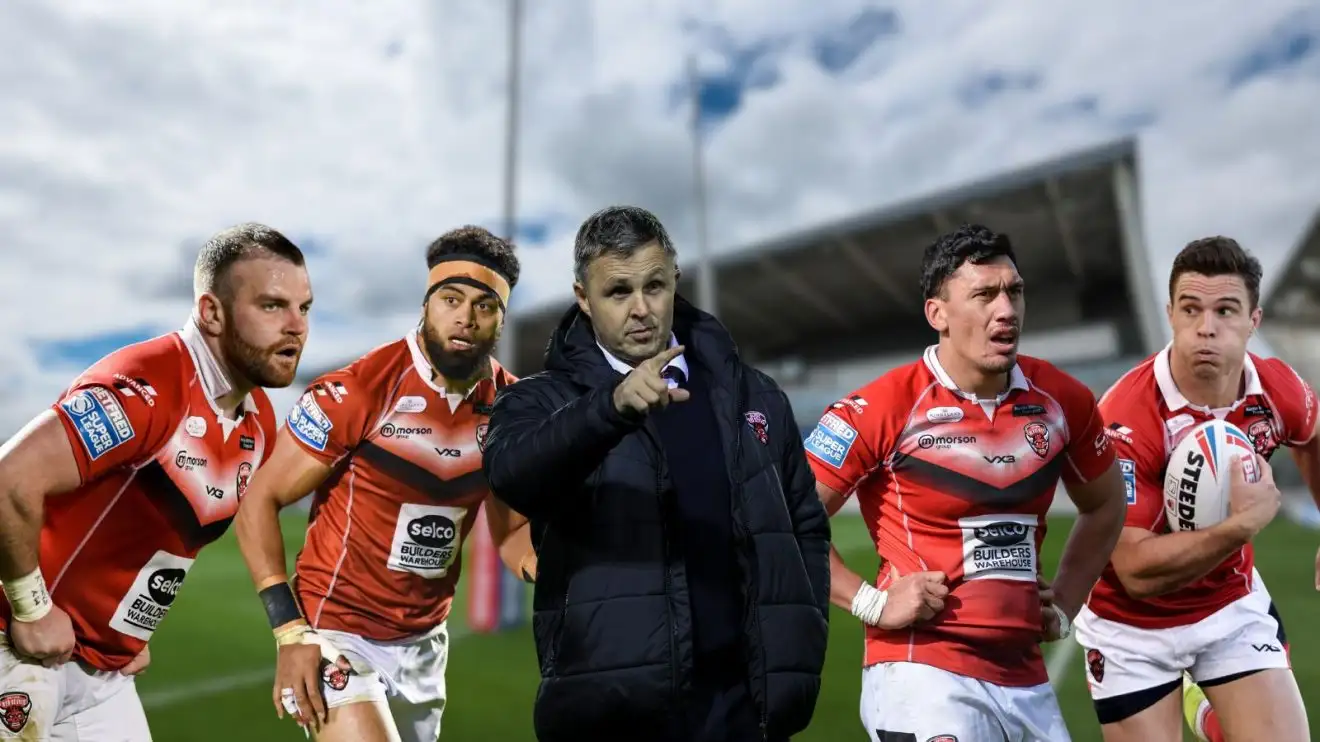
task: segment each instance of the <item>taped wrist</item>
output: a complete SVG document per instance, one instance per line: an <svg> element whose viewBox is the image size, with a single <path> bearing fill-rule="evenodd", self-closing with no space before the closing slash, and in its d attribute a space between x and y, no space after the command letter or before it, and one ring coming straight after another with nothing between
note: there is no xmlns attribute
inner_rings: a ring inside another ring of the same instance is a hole
<svg viewBox="0 0 1320 742"><path fill-rule="evenodd" d="M14 619L21 622L34 622L48 614L53 607L53 603L40 569L40 567L27 575L13 580L5 581L3 585L4 591L12 609Z"/></svg>
<svg viewBox="0 0 1320 742"><path fill-rule="evenodd" d="M888 598L887 591L882 591L867 583L862 583L852 601L851 610L852 615L869 625L878 627L881 615Z"/></svg>
<svg viewBox="0 0 1320 742"><path fill-rule="evenodd" d="M1072 632L1072 623L1064 610L1055 604L1050 604L1049 608L1054 611L1059 621L1060 627L1060 633L1059 640L1068 638Z"/></svg>
<svg viewBox="0 0 1320 742"><path fill-rule="evenodd" d="M259 593L272 630L303 618L289 584L285 582L278 582L263 589Z"/></svg>

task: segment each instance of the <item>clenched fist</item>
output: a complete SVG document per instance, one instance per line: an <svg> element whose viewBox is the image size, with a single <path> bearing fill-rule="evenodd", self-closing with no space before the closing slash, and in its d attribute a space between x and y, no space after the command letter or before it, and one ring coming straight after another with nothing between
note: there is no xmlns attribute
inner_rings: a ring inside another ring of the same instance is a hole
<svg viewBox="0 0 1320 742"><path fill-rule="evenodd" d="M57 606L52 606L48 613L35 621L11 621L8 630L9 639L18 655L37 661L47 667L59 666L70 660L76 643L76 639L70 618L67 613Z"/></svg>
<svg viewBox="0 0 1320 742"><path fill-rule="evenodd" d="M681 388L669 389L667 380L660 375L668 363L683 353L685 347L680 345L669 348L637 365L613 391L613 401L616 411L625 416L635 418L645 417L651 410L664 408L671 402L681 402L687 400L691 393Z"/></svg>
<svg viewBox="0 0 1320 742"><path fill-rule="evenodd" d="M946 576L943 572L929 571L914 573L900 577L890 584L886 591L888 596L877 624L880 629L893 630L905 628L920 620L930 620L944 607L944 599L950 591L945 584Z"/></svg>

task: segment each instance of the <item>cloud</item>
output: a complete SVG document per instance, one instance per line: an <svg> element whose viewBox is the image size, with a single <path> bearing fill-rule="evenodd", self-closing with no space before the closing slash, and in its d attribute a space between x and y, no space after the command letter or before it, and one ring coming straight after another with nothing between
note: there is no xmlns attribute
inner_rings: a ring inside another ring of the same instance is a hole
<svg viewBox="0 0 1320 742"><path fill-rule="evenodd" d="M1130 0L1017 4L764 0L655 4L562 0L527 4L517 201L524 268L519 307L567 297L572 234L582 217L607 203L634 202L656 210L685 249L693 241L687 53L695 52L702 78L712 240L721 251L1128 134L1141 136L1144 225L1158 263L1191 238L1216 231L1236 235L1260 254L1269 271L1298 237L1320 195L1320 14L1302 0L1149 4ZM424 279L424 245L445 229L472 222L502 230L507 20L504 3L474 0L439 3L284 0L178 3L15 0L6 4L0 71L0 218L4 264L0 279L0 435L12 433L112 341L181 324L190 306L191 260L208 234L237 221L265 220L306 247L317 299L306 363L315 368L345 361L411 327Z"/></svg>

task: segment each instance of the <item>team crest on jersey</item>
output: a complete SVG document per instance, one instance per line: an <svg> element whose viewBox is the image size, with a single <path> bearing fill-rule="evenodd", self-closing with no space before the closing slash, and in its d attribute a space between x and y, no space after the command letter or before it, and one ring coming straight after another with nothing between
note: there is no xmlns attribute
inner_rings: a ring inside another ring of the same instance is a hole
<svg viewBox="0 0 1320 742"><path fill-rule="evenodd" d="M481 423L476 428L475 436L479 452L483 452L484 454L488 428L488 423Z"/></svg>
<svg viewBox="0 0 1320 742"><path fill-rule="evenodd" d="M1246 432L1256 453L1267 460L1279 446L1274 439L1273 428L1267 420L1258 420L1250 425Z"/></svg>
<svg viewBox="0 0 1320 742"><path fill-rule="evenodd" d="M349 680L349 674L336 664L323 659L322 677L325 684L330 688L336 691L341 691L346 688Z"/></svg>
<svg viewBox="0 0 1320 742"><path fill-rule="evenodd" d="M244 495L247 487L249 483L253 468L250 462L242 462L238 468L236 487L237 495L241 499Z"/></svg>
<svg viewBox="0 0 1320 742"><path fill-rule="evenodd" d="M1105 659L1102 653L1096 649L1089 649L1086 654L1087 667L1094 681L1098 683L1103 681L1105 670Z"/></svg>
<svg viewBox="0 0 1320 742"><path fill-rule="evenodd" d="M958 738L954 735L937 735L928 739L926 742L958 742Z"/></svg>
<svg viewBox="0 0 1320 742"><path fill-rule="evenodd" d="M1050 439L1048 427L1043 423L1037 421L1026 424L1023 429L1024 436L1032 449L1039 457L1044 458L1048 455L1050 447Z"/></svg>
<svg viewBox="0 0 1320 742"><path fill-rule="evenodd" d="M30 697L26 692L12 691L0 695L0 721L8 731L16 734L24 729L30 717L32 702Z"/></svg>
<svg viewBox="0 0 1320 742"><path fill-rule="evenodd" d="M747 423L752 429L757 438L760 443L764 444L768 444L768 422L766 416L761 412L752 410L745 413L745 419Z"/></svg>

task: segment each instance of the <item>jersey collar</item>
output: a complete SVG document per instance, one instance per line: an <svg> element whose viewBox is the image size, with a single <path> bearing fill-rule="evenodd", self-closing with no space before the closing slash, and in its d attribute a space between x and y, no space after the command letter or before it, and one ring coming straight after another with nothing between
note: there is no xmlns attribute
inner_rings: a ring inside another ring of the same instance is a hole
<svg viewBox="0 0 1320 742"><path fill-rule="evenodd" d="M1185 407L1196 409L1205 409L1191 403L1178 389L1172 376L1170 362L1171 342L1156 355L1154 362L1154 374L1161 394L1170 412L1176 411ZM1245 384L1243 396L1233 406L1235 407L1248 396L1263 395L1264 391L1250 353L1244 355L1243 371Z"/></svg>
<svg viewBox="0 0 1320 742"><path fill-rule="evenodd" d="M196 323L196 318L190 318L178 333L191 356L206 395L214 408L214 401L231 392L233 387L223 368L215 358ZM239 411L245 415L250 413L254 414L259 410L250 392L244 399Z"/></svg>
<svg viewBox="0 0 1320 742"><path fill-rule="evenodd" d="M939 384L949 390L970 401L978 402L982 401L974 394L961 390L943 368L938 359L937 352L937 345L932 345L927 347L923 355L923 360L927 368ZM1012 391L1030 391L1030 385L1019 364L1015 364L1009 372L1009 389L997 397L996 402L1002 402Z"/></svg>

